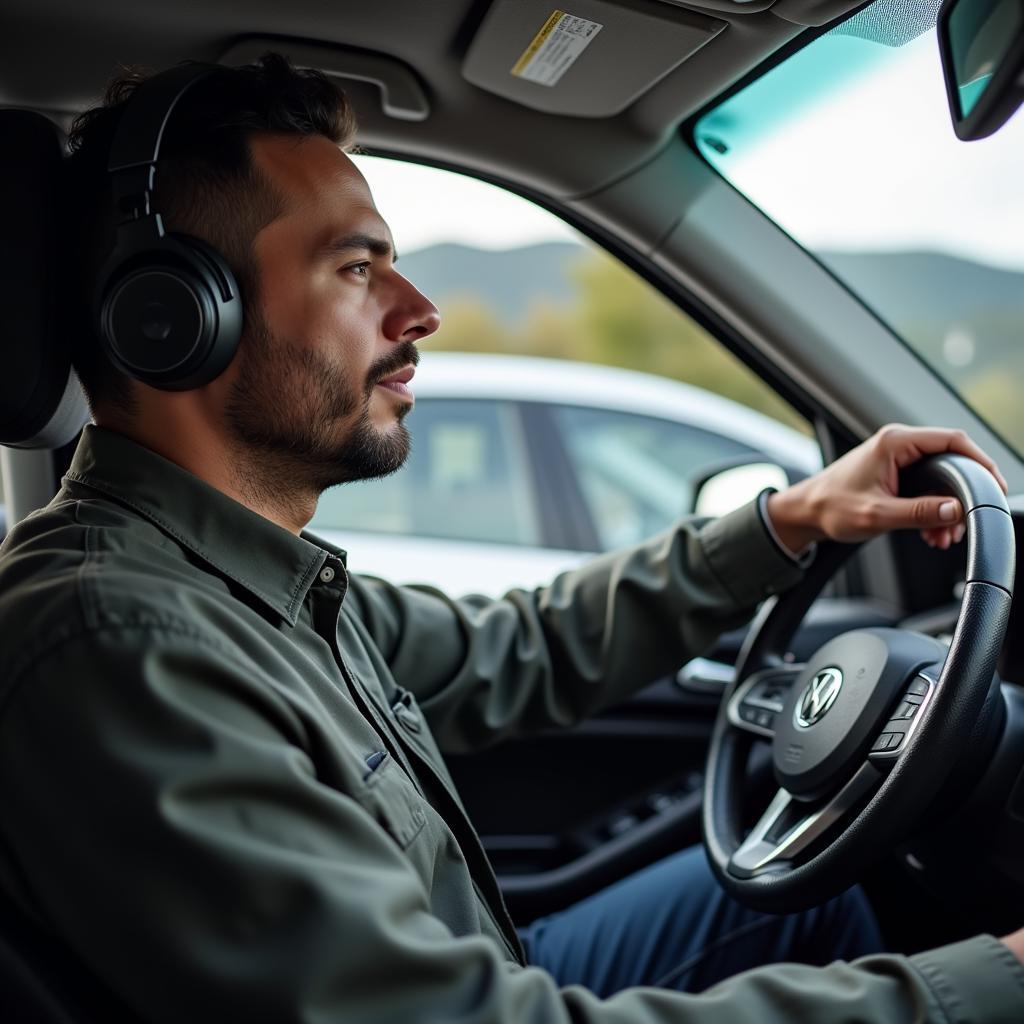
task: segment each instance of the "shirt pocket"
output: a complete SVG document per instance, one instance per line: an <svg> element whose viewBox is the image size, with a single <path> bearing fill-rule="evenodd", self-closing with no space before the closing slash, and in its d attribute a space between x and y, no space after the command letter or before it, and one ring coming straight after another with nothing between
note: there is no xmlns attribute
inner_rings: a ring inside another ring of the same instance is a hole
<svg viewBox="0 0 1024 1024"><path fill-rule="evenodd" d="M400 731L406 743L414 749L431 767L458 801L458 796L446 764L427 724L422 711L412 693L397 685L390 703L391 714L400 727Z"/></svg>
<svg viewBox="0 0 1024 1024"><path fill-rule="evenodd" d="M421 798L401 768L390 755L385 754L365 776L362 788L357 794L360 803L403 849L409 846L426 825L426 817Z"/></svg>

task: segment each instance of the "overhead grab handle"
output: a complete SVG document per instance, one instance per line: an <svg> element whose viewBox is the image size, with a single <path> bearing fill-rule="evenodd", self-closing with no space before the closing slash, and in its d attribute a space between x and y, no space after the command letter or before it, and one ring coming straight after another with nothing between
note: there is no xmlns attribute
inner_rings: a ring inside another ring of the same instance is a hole
<svg viewBox="0 0 1024 1024"><path fill-rule="evenodd" d="M224 51L218 61L226 65L242 65L256 62L269 49L286 56L296 67L317 69L330 76L366 82L379 88L383 112L392 118L409 121L424 121L430 113L427 95L415 73L406 65L395 58L381 54L338 46L318 45L268 37L252 37L237 42Z"/></svg>

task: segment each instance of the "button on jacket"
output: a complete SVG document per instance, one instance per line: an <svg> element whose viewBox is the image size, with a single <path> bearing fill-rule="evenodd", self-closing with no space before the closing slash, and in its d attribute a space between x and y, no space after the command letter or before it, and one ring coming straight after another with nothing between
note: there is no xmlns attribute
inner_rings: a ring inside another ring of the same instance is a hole
<svg viewBox="0 0 1024 1024"><path fill-rule="evenodd" d="M36 927L56 940L132 1013L149 1021L342 1022L361 1024L562 1022L756 1024L790 1021L1019 1021L1024 1019L1024 971L1005 947L986 936L919 957L878 956L821 970L789 965L752 971L699 996L636 988L605 1001L527 966L492 872L453 786L440 751L465 752L529 731L574 724L705 650L722 630L741 624L758 600L794 582L801 572L770 540L754 504L712 523L684 522L631 551L602 557L536 591L455 601L429 588L398 587L347 573L344 553L310 535L293 536L150 451L112 432L89 426L56 499L11 531L0 559L0 889Z"/></svg>

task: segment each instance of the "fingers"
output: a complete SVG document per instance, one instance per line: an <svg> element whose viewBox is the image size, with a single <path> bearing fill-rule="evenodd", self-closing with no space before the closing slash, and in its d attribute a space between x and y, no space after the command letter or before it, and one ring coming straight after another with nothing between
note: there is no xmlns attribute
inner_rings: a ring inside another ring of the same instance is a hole
<svg viewBox="0 0 1024 1024"><path fill-rule="evenodd" d="M875 502L870 510L872 521L869 528L875 530L888 530L910 528L939 531L936 536L943 532L952 533L963 521L963 508L959 501L947 496L926 495L912 498L888 498Z"/></svg>
<svg viewBox="0 0 1024 1024"><path fill-rule="evenodd" d="M917 428L898 425L892 425L879 431L879 439L892 445L898 466L902 468L916 461L923 456L948 452L961 454L971 458L983 465L996 479L1004 493L1008 493L1008 486L996 464L964 431L939 428Z"/></svg>
<svg viewBox="0 0 1024 1024"><path fill-rule="evenodd" d="M962 541L966 531L965 525L961 523L951 528L936 528L919 531L923 541L930 547L944 550Z"/></svg>
<svg viewBox="0 0 1024 1024"><path fill-rule="evenodd" d="M927 495L910 498L898 498L899 470L930 454L955 453L974 460L992 474L1005 494L1007 486L994 461L961 431L938 428L916 428L895 424L882 428L867 442L846 454L809 481L803 511L794 517L794 522L811 522L822 535L841 541L861 541L890 530L912 528L919 530L927 544L946 548L962 539L964 530L957 528L965 516L960 502L947 496Z"/></svg>

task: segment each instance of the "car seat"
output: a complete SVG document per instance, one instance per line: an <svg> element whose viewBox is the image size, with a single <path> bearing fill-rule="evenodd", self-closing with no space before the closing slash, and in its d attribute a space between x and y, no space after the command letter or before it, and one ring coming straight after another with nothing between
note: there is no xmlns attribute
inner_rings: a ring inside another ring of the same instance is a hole
<svg viewBox="0 0 1024 1024"><path fill-rule="evenodd" d="M49 119L28 110L0 109L0 195L5 206L0 221L0 307L3 311L2 344L3 371L0 375L0 445L9 446L5 459L16 449L55 449L72 441L87 420L87 407L70 365L70 347L59 325L62 283L67 280L67 261L60 248L68 243L60 221L59 185L63 147L60 132ZM110 995L62 940L32 921L19 903L18 868L10 854L0 805L0 1020L14 1024L94 1024L137 1019ZM21 512L11 509L12 494L8 493L8 525L12 525ZM74 857L68 856L69 884L74 874Z"/></svg>

